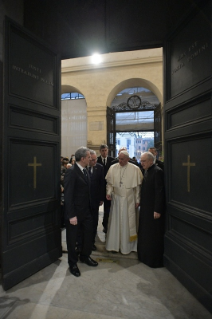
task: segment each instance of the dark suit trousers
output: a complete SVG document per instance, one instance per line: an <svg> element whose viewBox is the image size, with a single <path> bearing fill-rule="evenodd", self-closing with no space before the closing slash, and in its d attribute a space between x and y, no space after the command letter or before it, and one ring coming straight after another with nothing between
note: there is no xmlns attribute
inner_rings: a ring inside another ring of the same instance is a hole
<svg viewBox="0 0 212 319"><path fill-rule="evenodd" d="M95 239L97 234L97 230L99 217L99 206L98 206L94 208L92 208L93 225L93 234L92 241L93 245L95 243Z"/></svg>
<svg viewBox="0 0 212 319"><path fill-rule="evenodd" d="M99 206L95 208L92 208L92 212L93 226L92 243L93 244L95 243L95 239L97 234L97 230L99 217ZM83 236L83 232L82 227L78 227L77 242L76 246L79 252L80 250L81 252L82 246Z"/></svg>
<svg viewBox="0 0 212 319"><path fill-rule="evenodd" d="M107 231L108 223L110 209L111 203L112 202L106 199L104 201L104 213L103 220L102 224L106 231Z"/></svg>
<svg viewBox="0 0 212 319"><path fill-rule="evenodd" d="M93 220L92 216L89 212L86 217L81 221L79 221L77 225L71 225L69 221L70 220L66 220L66 236L68 255L68 262L70 266L71 266L75 265L78 261L78 256L76 252L76 245L78 234L79 228L82 233L83 233L82 240L82 244L81 251L80 255L83 257L89 257L91 253L92 249L93 225Z"/></svg>

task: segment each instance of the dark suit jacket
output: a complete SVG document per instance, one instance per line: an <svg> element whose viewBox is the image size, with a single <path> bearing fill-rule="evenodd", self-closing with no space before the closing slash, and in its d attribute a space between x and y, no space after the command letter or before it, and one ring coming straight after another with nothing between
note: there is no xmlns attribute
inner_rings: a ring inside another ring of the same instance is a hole
<svg viewBox="0 0 212 319"><path fill-rule="evenodd" d="M147 177L144 176L144 179L141 186L141 201L140 210L141 212L146 214L150 214L152 222L154 222L153 215L154 211L160 214L164 214L165 210L165 198L164 177L164 172L157 165L153 164L152 166L148 168L147 173Z"/></svg>
<svg viewBox="0 0 212 319"><path fill-rule="evenodd" d="M114 159L115 158L108 156L107 158L107 162L105 167L103 164L101 156L98 156L97 159L97 163L98 163L104 166L104 176L106 176L107 173L110 167L112 162Z"/></svg>
<svg viewBox="0 0 212 319"><path fill-rule="evenodd" d="M161 161L157 159L156 158L156 163L155 161L156 166L157 166L163 170L164 170L164 163Z"/></svg>
<svg viewBox="0 0 212 319"><path fill-rule="evenodd" d="M93 172L90 179L91 181L91 204L92 208L97 209L99 206L100 201L104 201L105 197L105 185L104 170L103 166L98 163L93 167Z"/></svg>
<svg viewBox="0 0 212 319"><path fill-rule="evenodd" d="M79 221L84 219L87 214L91 209L90 185L90 179L88 175L89 180L87 181L85 176L76 163L71 168L67 169L64 180L64 189L65 211L65 219L69 219L77 216Z"/></svg>
<svg viewBox="0 0 212 319"><path fill-rule="evenodd" d="M162 169L164 172L164 163L163 162L156 159L156 161L155 165ZM141 171L143 174L144 176L144 172L145 172L140 162L138 165L141 170Z"/></svg>
<svg viewBox="0 0 212 319"><path fill-rule="evenodd" d="M101 156L98 156L97 159L97 163L101 164L102 166L103 164L104 171L104 177L106 176L109 169L113 160L114 160L114 158L109 156L107 158L107 162L105 166L102 161L102 160ZM106 181L105 179L104 186L104 194L105 192L104 199L104 217L106 213L105 213L107 210L109 215L109 210L111 203L111 201L107 200L106 197Z"/></svg>

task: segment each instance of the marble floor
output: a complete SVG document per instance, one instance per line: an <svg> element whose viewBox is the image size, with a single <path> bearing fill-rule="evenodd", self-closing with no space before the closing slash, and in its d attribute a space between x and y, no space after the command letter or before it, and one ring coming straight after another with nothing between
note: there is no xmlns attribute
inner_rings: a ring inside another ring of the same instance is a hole
<svg viewBox="0 0 212 319"><path fill-rule="evenodd" d="M98 231L97 246L97 251L93 252L92 257L99 261L99 266L95 268L90 267L82 263L78 263L81 273L81 277L77 278L70 274L68 269L66 248L65 241L65 230L62 231L63 256L56 262L47 267L25 280L6 292L0 286L0 319L113 319L127 318L132 319L211 319L212 315L188 292L166 268L152 269L137 261L137 257L135 253L125 256L106 252L104 245L105 238L101 224L102 213L101 211Z"/></svg>

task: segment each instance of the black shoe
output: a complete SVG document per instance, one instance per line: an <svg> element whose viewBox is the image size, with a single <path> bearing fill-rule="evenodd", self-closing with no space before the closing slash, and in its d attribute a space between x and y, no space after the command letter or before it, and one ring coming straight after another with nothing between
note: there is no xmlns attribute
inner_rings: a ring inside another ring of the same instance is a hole
<svg viewBox="0 0 212 319"><path fill-rule="evenodd" d="M93 244L92 249L92 251L96 251L97 249L98 248L94 245L96 244Z"/></svg>
<svg viewBox="0 0 212 319"><path fill-rule="evenodd" d="M80 261L87 264L89 266L93 266L94 267L98 265L98 263L89 256L90 257L80 257Z"/></svg>
<svg viewBox="0 0 212 319"><path fill-rule="evenodd" d="M70 273L74 275L75 277L79 277L81 274L79 269L77 265L76 264L74 265L69 267Z"/></svg>

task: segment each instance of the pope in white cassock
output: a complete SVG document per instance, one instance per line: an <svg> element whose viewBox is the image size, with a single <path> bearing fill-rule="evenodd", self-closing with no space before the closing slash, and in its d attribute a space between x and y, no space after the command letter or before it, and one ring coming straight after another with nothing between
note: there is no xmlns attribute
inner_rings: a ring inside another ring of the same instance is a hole
<svg viewBox="0 0 212 319"><path fill-rule="evenodd" d="M136 165L129 163L129 155L127 151L121 151L119 155L119 163L112 165L109 170L106 176L107 184L107 193L106 197L108 200L112 200L110 212L108 230L106 242L106 249L109 251L114 251L119 252L120 250L122 254L128 254L132 251L137 251L137 231L136 222L137 218L136 211L140 203L140 187L142 183L143 176L140 170Z"/></svg>

